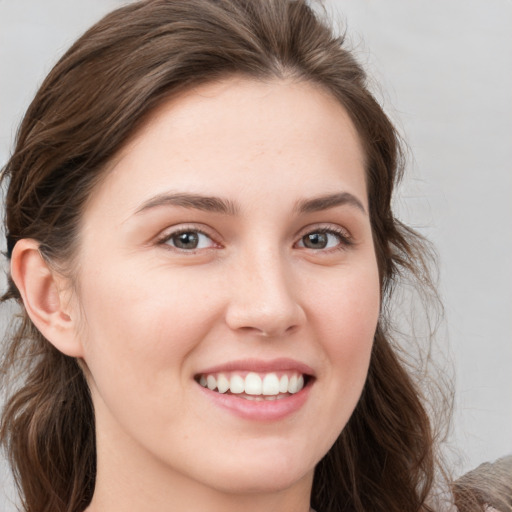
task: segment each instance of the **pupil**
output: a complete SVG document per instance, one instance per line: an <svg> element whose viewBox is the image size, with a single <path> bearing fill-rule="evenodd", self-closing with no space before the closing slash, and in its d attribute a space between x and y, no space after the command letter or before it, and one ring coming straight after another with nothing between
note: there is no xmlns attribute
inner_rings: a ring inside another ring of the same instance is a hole
<svg viewBox="0 0 512 512"><path fill-rule="evenodd" d="M198 243L198 237L197 233L192 232L180 233L176 238L175 243L176 247L186 249L193 249L197 247Z"/></svg>
<svg viewBox="0 0 512 512"><path fill-rule="evenodd" d="M316 249L321 248L325 248L327 244L327 235L324 233L313 233L307 235L304 239L304 245L309 248L314 248Z"/></svg>

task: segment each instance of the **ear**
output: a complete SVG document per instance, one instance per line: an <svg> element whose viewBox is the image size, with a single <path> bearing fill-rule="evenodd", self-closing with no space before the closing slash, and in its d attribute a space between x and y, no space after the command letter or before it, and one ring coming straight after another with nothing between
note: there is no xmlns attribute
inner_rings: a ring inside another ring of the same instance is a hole
<svg viewBox="0 0 512 512"><path fill-rule="evenodd" d="M61 352L72 357L83 357L82 345L78 337L77 320L71 313L71 297L68 280L51 269L40 253L38 241L30 239L21 239L15 245L11 259L11 276L21 295L26 310L30 318L41 334Z"/></svg>

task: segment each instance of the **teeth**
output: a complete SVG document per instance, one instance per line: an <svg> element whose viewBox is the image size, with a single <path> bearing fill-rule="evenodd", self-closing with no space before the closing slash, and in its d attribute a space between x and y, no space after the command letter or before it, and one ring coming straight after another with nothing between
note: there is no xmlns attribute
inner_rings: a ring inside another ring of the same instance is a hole
<svg viewBox="0 0 512 512"><path fill-rule="evenodd" d="M229 381L224 374L219 374L217 378L217 388L220 393L224 393L228 391L230 387L230 383Z"/></svg>
<svg viewBox="0 0 512 512"><path fill-rule="evenodd" d="M276 374L272 373L265 375L262 385L262 391L263 395L277 395L279 392L279 380Z"/></svg>
<svg viewBox="0 0 512 512"><path fill-rule="evenodd" d="M304 379L303 375L299 375L298 379L297 380L297 392L304 388Z"/></svg>
<svg viewBox="0 0 512 512"><path fill-rule="evenodd" d="M211 390L216 390L220 393L225 393L229 391L233 394L244 394L245 398L258 400L263 399L262 394L268 400L284 398L283 394L294 394L300 391L304 386L304 376L298 373L284 374L280 377L275 373L271 373L260 375L254 372L249 372L244 379L240 374L234 373L228 375L221 373L217 374L201 375L199 379L200 385Z"/></svg>
<svg viewBox="0 0 512 512"><path fill-rule="evenodd" d="M237 375L233 375L230 380L230 389L231 393L238 394L244 393L245 389L245 384L244 380L241 376Z"/></svg>
<svg viewBox="0 0 512 512"><path fill-rule="evenodd" d="M247 400L254 401L262 401L265 399L260 395L250 395L246 394L245 397Z"/></svg>
<svg viewBox="0 0 512 512"><path fill-rule="evenodd" d="M297 387L297 383L298 379L296 375L292 375L289 381L288 386L288 392L292 394L296 393L298 391Z"/></svg>
<svg viewBox="0 0 512 512"><path fill-rule="evenodd" d="M287 375L283 375L280 380L279 383L279 392L282 393L287 393L288 391L288 385L289 379Z"/></svg>
<svg viewBox="0 0 512 512"><path fill-rule="evenodd" d="M259 375L252 373L248 373L245 379L245 393L249 395L262 395L262 381Z"/></svg>
<svg viewBox="0 0 512 512"><path fill-rule="evenodd" d="M216 389L217 385L217 382L215 377L211 375L208 375L207 378L207 387L211 390L212 390Z"/></svg>

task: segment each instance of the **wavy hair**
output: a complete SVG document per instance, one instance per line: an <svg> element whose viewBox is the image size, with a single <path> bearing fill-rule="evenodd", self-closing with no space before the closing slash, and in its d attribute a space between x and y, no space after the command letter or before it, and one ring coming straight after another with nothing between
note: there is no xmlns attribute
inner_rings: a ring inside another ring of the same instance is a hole
<svg viewBox="0 0 512 512"><path fill-rule="evenodd" d="M382 310L374 341L368 377L360 400L346 427L315 470L311 505L320 512L376 512L433 511L432 498L437 467L438 432L434 427L422 393L394 339L394 326L390 313L392 294L402 279L413 280L430 300L435 300L430 271L430 249L422 237L398 221L391 208L392 194L403 173L403 157L398 133L370 91L365 73L344 41L305 0L150 0L134 2L111 13L86 32L62 57L40 87L19 128L13 154L3 170L2 181L7 187L5 222L9 252L20 238L37 239L43 258L72 274L72 262L80 234L77 227L85 205L112 159L158 105L189 88L236 74L259 80L288 77L320 84L344 106L357 130L366 155L366 176L371 222L381 281ZM28 317L16 287L10 278L2 301L15 300L21 309L5 342L1 373L4 384L11 383L0 426L0 440L6 449L26 512L83 512L94 492L96 466L94 416L90 395L79 361L61 354L39 333Z"/></svg>

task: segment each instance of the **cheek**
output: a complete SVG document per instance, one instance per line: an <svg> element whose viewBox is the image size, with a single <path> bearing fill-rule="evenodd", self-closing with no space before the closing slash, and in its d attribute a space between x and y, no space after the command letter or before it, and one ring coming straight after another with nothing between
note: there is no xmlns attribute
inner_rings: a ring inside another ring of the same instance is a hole
<svg viewBox="0 0 512 512"><path fill-rule="evenodd" d="M369 256L368 263L335 269L330 277L322 280L324 286L315 288L315 293L310 293L308 297L309 317L311 321L310 328L322 356L317 384L318 398L313 415L315 428L318 433L318 446L314 453L325 454L336 440L350 419L361 395L367 376L374 337L380 309L380 290L378 273L375 261Z"/></svg>
<svg viewBox="0 0 512 512"><path fill-rule="evenodd" d="M323 317L323 323L327 332L326 339L333 340L337 338L345 340L347 349L354 344L354 349L360 348L370 340L370 344L373 339L380 310L380 290L379 277L376 262L371 258L368 264L355 266L346 272L340 272L340 276L335 276L329 281L327 293L322 294L323 298L317 296L315 301L318 305L319 314ZM333 351L342 350L345 343L334 343L332 347Z"/></svg>
<svg viewBox="0 0 512 512"><path fill-rule="evenodd" d="M159 280L151 269L138 273L110 266L110 271L104 275L84 276L79 298L81 302L83 325L84 359L89 371L89 382L97 414L97 420L102 422L102 428L108 428L112 419L125 426L132 435L145 437L148 421L154 426L148 431L164 433L180 419L176 412L185 410L190 371L189 355L198 347L210 329L217 309L212 298L201 293L202 287L196 287L187 279L174 272L172 282L166 280L165 273L159 272ZM125 279L128 274L133 279Z"/></svg>
<svg viewBox="0 0 512 512"><path fill-rule="evenodd" d="M212 298L201 293L202 288L190 282L190 276L181 276L177 272L172 273L172 283L165 273L150 270L118 269L110 265L110 271L104 275L84 276L80 295L83 323L84 358L97 385L109 392L123 393L133 386L142 393L154 394L150 391L165 382L164 389L170 389L169 379L173 379L172 388L176 389L185 381L183 377L187 375L187 355L197 347L210 329L217 309ZM126 275L134 276L127 280Z"/></svg>
<svg viewBox="0 0 512 512"><path fill-rule="evenodd" d="M318 325L319 339L322 346L329 374L331 394L334 400L340 399L340 395L354 407L360 395L366 379L374 337L380 310L380 289L377 265L370 259L370 264L355 268L350 272L342 273L330 281L328 292L311 298L315 301L316 315L315 321ZM344 411L344 422L348 419Z"/></svg>
<svg viewBox="0 0 512 512"><path fill-rule="evenodd" d="M211 310L211 298L200 292L204 287L192 283L189 275L182 275L178 272L165 272L148 269L122 269L117 274L110 266L110 272L90 278L83 277L84 286L80 298L88 340L96 344L105 342L104 348L114 348L118 341L126 351L154 352L177 349L189 341L193 343L194 339L202 330L207 329L208 317L203 310Z"/></svg>

